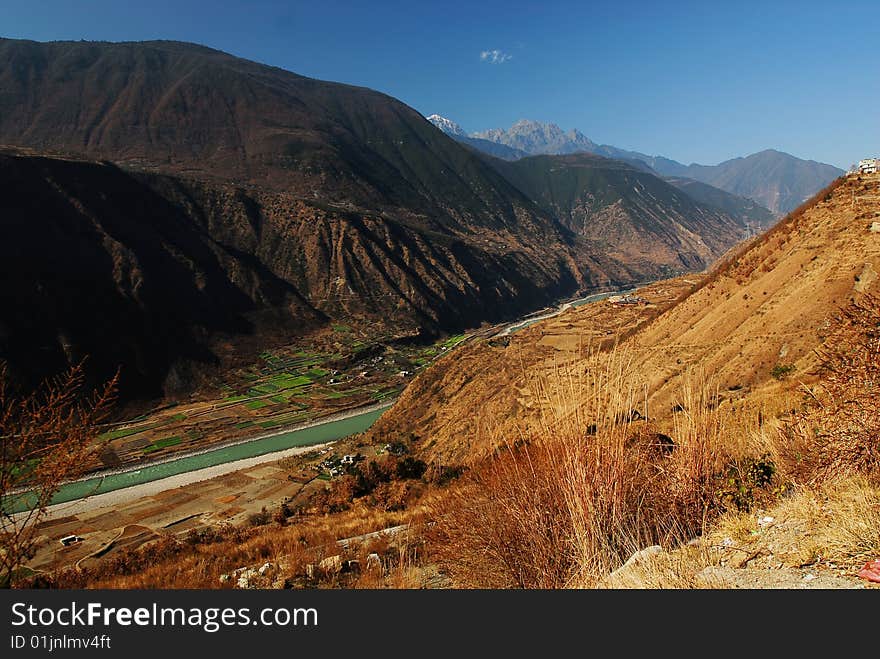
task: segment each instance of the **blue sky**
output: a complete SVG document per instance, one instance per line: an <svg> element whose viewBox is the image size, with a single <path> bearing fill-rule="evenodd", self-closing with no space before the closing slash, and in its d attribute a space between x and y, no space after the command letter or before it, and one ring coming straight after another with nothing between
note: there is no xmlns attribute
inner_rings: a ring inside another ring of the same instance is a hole
<svg viewBox="0 0 880 659"><path fill-rule="evenodd" d="M192 41L309 76L367 86L395 96L424 114L441 113L471 131L507 126L522 118L555 122L564 129L577 128L595 141L692 162L711 164L770 147L844 167L866 155L880 155L880 0L837 2L752 0L552 2L404 2L167 0L139 3L99 0L0 0L0 36L41 40L76 39L123 41L161 38Z"/></svg>

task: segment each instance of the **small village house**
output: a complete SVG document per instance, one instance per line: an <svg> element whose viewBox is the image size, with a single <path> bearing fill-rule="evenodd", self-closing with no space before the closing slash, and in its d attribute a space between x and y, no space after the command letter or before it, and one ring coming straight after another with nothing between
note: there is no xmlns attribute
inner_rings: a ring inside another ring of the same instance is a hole
<svg viewBox="0 0 880 659"><path fill-rule="evenodd" d="M880 168L880 158L869 158L860 160L859 165L859 173L864 174L872 174L877 172Z"/></svg>

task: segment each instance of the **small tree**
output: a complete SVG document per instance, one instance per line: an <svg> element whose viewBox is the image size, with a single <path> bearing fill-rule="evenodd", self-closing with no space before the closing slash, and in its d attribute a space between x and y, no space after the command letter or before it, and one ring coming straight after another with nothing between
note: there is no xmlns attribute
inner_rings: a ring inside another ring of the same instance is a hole
<svg viewBox="0 0 880 659"><path fill-rule="evenodd" d="M118 382L118 374L90 397L84 391L84 368L81 362L61 375L46 381L34 392L21 394L12 391L6 366L0 361L0 586L11 587L15 571L34 555L38 541L37 524L45 515L53 497L64 482L80 476L84 471L87 457L92 449L97 424L106 417L115 396ZM25 510L15 512L25 505Z"/></svg>

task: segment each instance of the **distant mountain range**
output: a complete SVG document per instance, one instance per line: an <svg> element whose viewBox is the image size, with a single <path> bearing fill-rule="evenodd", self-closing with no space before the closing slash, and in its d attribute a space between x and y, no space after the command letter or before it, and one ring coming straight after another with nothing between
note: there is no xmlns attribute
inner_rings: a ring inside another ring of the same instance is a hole
<svg viewBox="0 0 880 659"><path fill-rule="evenodd" d="M631 163L642 162L662 176L693 179L756 202L779 216L789 212L844 172L833 166L809 160L803 160L779 151L767 150L746 157L729 160L714 166L694 164L688 165L660 156L652 156L607 145L598 145L577 130L564 131L555 124L526 120L517 121L510 129L493 129L468 135L454 122L437 114L428 118L436 126L454 138L481 149L481 145L467 141L477 139L512 148L530 155L556 155L585 152L623 160Z"/></svg>
<svg viewBox="0 0 880 659"><path fill-rule="evenodd" d="M439 115L434 114L426 118L433 124L458 141L473 147L482 152L506 160L515 160L530 155L527 152L502 143L467 135L459 125Z"/></svg>
<svg viewBox="0 0 880 659"><path fill-rule="evenodd" d="M556 124L546 124L529 120L521 120L514 124L509 130L495 129L474 133L472 137L499 143L525 152L531 155L559 155L582 152L595 153L597 145L577 130L563 132Z"/></svg>
<svg viewBox="0 0 880 659"><path fill-rule="evenodd" d="M759 230L771 226L777 219L772 212L763 206L745 197L732 194L721 189L693 179L678 177L663 177L665 181L681 190L698 203L715 208L727 213L736 218L743 224L753 230Z"/></svg>
<svg viewBox="0 0 880 659"><path fill-rule="evenodd" d="M87 355L95 378L105 378L123 364L123 397L153 397L183 392L230 360L343 320L376 333L412 339L513 318L575 293L620 286L704 268L747 233L743 219L715 205L700 202L646 170L599 157L559 156L506 161L481 152L481 138L451 139L402 102L369 89L311 79L197 45L175 42L38 42L0 39L0 273L0 359L8 362L16 382L32 383ZM519 157L518 146L496 145L508 157Z"/></svg>
<svg viewBox="0 0 880 659"><path fill-rule="evenodd" d="M714 166L692 164L679 173L659 171L664 174L687 177L701 181L735 194L751 198L778 214L784 214L794 209L832 181L842 175L844 171L833 166L810 160L803 160L782 152L770 149L741 158L729 160Z"/></svg>

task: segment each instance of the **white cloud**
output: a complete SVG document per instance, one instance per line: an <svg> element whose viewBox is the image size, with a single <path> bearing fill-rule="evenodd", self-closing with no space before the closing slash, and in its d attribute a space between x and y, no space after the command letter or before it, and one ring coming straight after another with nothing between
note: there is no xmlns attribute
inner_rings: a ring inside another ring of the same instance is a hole
<svg viewBox="0 0 880 659"><path fill-rule="evenodd" d="M494 49L492 50L485 50L480 53L480 60L493 64L502 64L512 59L513 56L500 50Z"/></svg>

